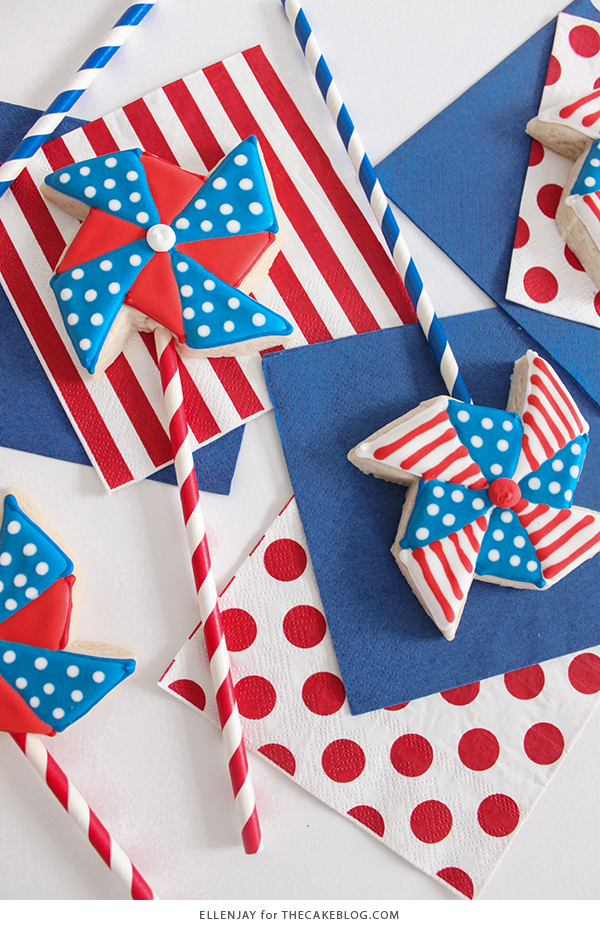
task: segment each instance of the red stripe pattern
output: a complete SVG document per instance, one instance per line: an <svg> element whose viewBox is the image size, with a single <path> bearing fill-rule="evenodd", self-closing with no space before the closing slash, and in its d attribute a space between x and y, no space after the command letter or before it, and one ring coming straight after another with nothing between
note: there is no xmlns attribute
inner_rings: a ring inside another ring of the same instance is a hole
<svg viewBox="0 0 600 930"><path fill-rule="evenodd" d="M45 175L71 163L122 148L143 147L189 170L206 175L231 148L251 131L259 137L279 200L286 236L281 254L268 277L254 288L256 298L277 312L292 314L296 328L295 345L307 344L412 321L416 318L402 282L387 253L380 232L363 211L363 197L342 144L331 140L328 126L309 124L259 46L171 84L45 146L0 203L0 278L67 412L108 490L144 478L166 463L169 452L156 365L141 336L133 336L110 376L95 381L79 370L48 284L56 262L78 228L77 220L47 206L38 192ZM220 360L186 360L185 404L197 413L199 422L192 424L195 448L271 408L258 355Z"/></svg>
<svg viewBox="0 0 600 930"><path fill-rule="evenodd" d="M600 550L600 514L578 507L570 509L556 509L543 504L534 504L522 499L518 506L514 508L534 547L541 566L544 579L549 583L555 583Z"/></svg>
<svg viewBox="0 0 600 930"><path fill-rule="evenodd" d="M528 371L527 376L526 401L522 416L524 431L521 453L514 476L514 481L520 481L526 474L535 470L573 439L589 431L589 426L579 411L572 397L549 364L534 352L527 352Z"/></svg>
<svg viewBox="0 0 600 930"><path fill-rule="evenodd" d="M181 363L175 348L175 339L161 327L155 330L156 347L175 466L198 600L200 614L228 761L230 777L241 827L244 849L250 855L262 849L261 834L245 749L216 590L189 438L190 432L186 415L179 369Z"/></svg>
<svg viewBox="0 0 600 930"><path fill-rule="evenodd" d="M13 739L28 759L70 816L87 837L93 848L124 885L134 900L152 900L156 897L151 887L85 800L81 794L45 747L41 740L34 734L11 734Z"/></svg>
<svg viewBox="0 0 600 930"><path fill-rule="evenodd" d="M399 472L430 480L434 478L456 484L463 484L469 488L478 489L486 487L487 482L480 469L458 437L447 413L448 397L442 396L416 410L393 422L357 447L355 453L361 459L373 459Z"/></svg>
<svg viewBox="0 0 600 930"><path fill-rule="evenodd" d="M453 638L474 577L476 560L488 525L488 515L481 515L477 520L445 538L422 548L397 550L395 554L399 563L408 573L420 599L430 614L435 617L435 623L448 639Z"/></svg>

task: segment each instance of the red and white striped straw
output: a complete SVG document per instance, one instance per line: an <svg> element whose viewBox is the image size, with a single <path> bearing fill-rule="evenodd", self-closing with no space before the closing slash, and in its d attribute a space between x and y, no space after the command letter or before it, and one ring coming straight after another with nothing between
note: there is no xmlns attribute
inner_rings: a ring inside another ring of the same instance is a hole
<svg viewBox="0 0 600 930"><path fill-rule="evenodd" d="M80 793L46 748L38 736L31 734L11 733L12 738L77 825L87 837L92 846L127 889L133 900L158 900L153 890Z"/></svg>
<svg viewBox="0 0 600 930"><path fill-rule="evenodd" d="M219 606L194 466L189 427L184 407L178 357L173 336L161 326L155 329L155 341L175 466L204 635L235 800L245 852L250 855L262 850L261 832L249 770Z"/></svg>

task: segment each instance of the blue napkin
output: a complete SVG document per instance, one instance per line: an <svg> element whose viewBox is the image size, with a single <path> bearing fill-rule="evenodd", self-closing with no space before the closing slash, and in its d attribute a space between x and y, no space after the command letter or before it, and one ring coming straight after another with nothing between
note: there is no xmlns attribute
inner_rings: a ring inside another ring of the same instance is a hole
<svg viewBox="0 0 600 930"><path fill-rule="evenodd" d="M81 464L89 464L89 460L28 339L3 289L0 286L0 445ZM195 468L201 490L222 494L229 493L244 430L243 425L194 453ZM5 159L40 115L39 111L7 103L0 102L0 160ZM175 468L171 464L152 476L156 480L176 484ZM82 121L66 117L55 135L60 135L82 125Z"/></svg>
<svg viewBox="0 0 600 930"><path fill-rule="evenodd" d="M504 299L523 183L528 163L531 140L525 133L526 122L537 114L557 22L553 20L379 164L375 169L388 196L470 277L541 344L579 382L596 402L600 403L600 330L535 311ZM599 22L600 14L589 0L576 0L565 11Z"/></svg>
<svg viewBox="0 0 600 930"><path fill-rule="evenodd" d="M266 355L263 366L318 583L352 713L358 714L452 688L600 644L600 612L597 605L600 556L595 556L550 589L542 591L517 590L474 580L455 640L448 643L422 609L389 552L397 530L405 493L403 487L363 474L346 460L347 452L374 431L432 396L447 393L418 324L414 324ZM475 403L505 409L514 361L531 348L548 356L503 310L495 309L445 319L446 330ZM564 371L555 366L590 425L591 440L574 503L600 511L600 409Z"/></svg>

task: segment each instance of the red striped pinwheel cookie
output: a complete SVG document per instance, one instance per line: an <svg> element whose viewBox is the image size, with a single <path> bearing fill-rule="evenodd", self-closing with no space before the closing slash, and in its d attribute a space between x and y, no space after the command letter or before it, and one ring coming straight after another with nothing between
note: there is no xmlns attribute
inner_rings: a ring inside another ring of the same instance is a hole
<svg viewBox="0 0 600 930"><path fill-rule="evenodd" d="M364 472L409 486L392 554L422 605L446 638L453 640L473 578L502 585L544 590L600 551L600 514L572 504L589 439L587 423L553 368L532 350L515 363L507 411L462 403L444 395L428 401L373 434L349 452L349 460Z"/></svg>

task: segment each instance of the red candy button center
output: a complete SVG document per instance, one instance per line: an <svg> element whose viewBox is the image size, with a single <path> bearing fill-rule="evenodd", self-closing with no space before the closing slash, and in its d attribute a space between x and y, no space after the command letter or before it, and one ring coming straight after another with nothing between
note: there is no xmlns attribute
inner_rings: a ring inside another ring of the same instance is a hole
<svg viewBox="0 0 600 930"><path fill-rule="evenodd" d="M493 505L503 508L512 508L521 498L521 492L517 483L511 479L507 478L500 478L493 481L488 489L488 495Z"/></svg>

